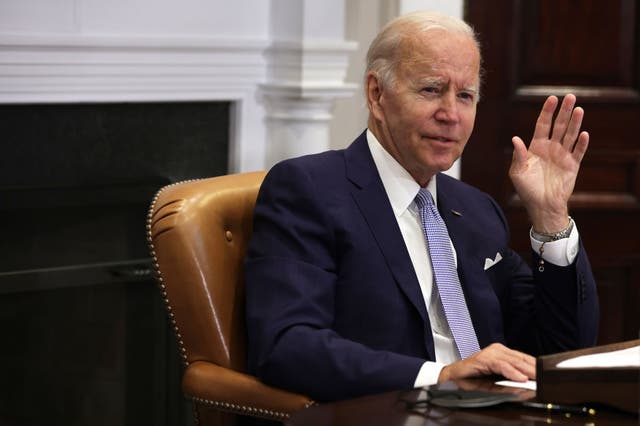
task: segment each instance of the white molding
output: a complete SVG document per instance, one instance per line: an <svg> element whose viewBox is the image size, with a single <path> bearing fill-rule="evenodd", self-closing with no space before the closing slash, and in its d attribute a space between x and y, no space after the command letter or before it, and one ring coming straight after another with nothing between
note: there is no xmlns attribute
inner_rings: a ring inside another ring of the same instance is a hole
<svg viewBox="0 0 640 426"><path fill-rule="evenodd" d="M149 35L87 34L32 33L25 34L0 32L0 45L68 47L78 46L93 47L140 47L146 49L152 47L156 47L161 49L202 47L207 48L252 50L263 49L268 46L268 40L255 38L212 36L165 36Z"/></svg>
<svg viewBox="0 0 640 426"><path fill-rule="evenodd" d="M260 85L260 94L264 97L303 100L307 99L316 100L333 100L339 98L351 96L358 87L357 83L339 83L329 84L318 82L302 82L298 83L292 82L279 82L271 83L272 82Z"/></svg>
<svg viewBox="0 0 640 426"><path fill-rule="evenodd" d="M284 51L312 53L324 53L337 55L348 54L354 51L358 48L358 42L346 40L319 40L307 39L305 40L278 40L273 42L269 47L268 51Z"/></svg>
<svg viewBox="0 0 640 426"><path fill-rule="evenodd" d="M336 99L351 96L357 88L357 84L331 82L327 84L316 82L309 83L302 81L297 83L291 82L283 82L267 83L260 86L260 98L265 107L265 122L267 130L266 162L267 168L283 159L328 150L330 146L329 124L333 116L332 112Z"/></svg>
<svg viewBox="0 0 640 426"><path fill-rule="evenodd" d="M268 139L266 160L268 166L282 159L327 150L330 146L329 124L333 116L332 112L336 99L352 96L357 88L357 84L345 82L350 55L357 47L358 43L339 39L329 40L312 38L301 40L277 40L266 51L268 66L267 82L260 85L259 96L265 106L265 114Z"/></svg>
<svg viewBox="0 0 640 426"><path fill-rule="evenodd" d="M294 97L265 96L264 100L267 106L266 120L273 122L329 122L332 117L331 111L334 99L330 97L325 98L305 99Z"/></svg>
<svg viewBox="0 0 640 426"><path fill-rule="evenodd" d="M269 65L269 82L274 85L285 86L343 86L349 62L349 55L358 48L357 42L347 41L303 40L299 41L276 41L265 51Z"/></svg>
<svg viewBox="0 0 640 426"><path fill-rule="evenodd" d="M264 169L265 141L264 111L256 97L257 87L265 81L267 72L264 52L269 42L265 40L230 38L157 37L16 35L0 35L0 104L45 103L218 101L232 101L231 137L228 163L230 172Z"/></svg>
<svg viewBox="0 0 640 426"><path fill-rule="evenodd" d="M264 51L268 42L260 40L199 38L118 37L19 36L1 35L0 40L0 103L49 102L91 102L179 100L227 99L235 93L253 89L266 78L266 65Z"/></svg>

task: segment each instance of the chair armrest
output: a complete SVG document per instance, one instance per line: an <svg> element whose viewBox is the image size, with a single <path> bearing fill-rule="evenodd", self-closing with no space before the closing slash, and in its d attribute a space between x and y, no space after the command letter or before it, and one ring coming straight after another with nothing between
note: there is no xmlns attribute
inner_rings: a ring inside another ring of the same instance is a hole
<svg viewBox="0 0 640 426"><path fill-rule="evenodd" d="M234 413L277 420L287 419L294 412L312 405L313 401L304 396L268 386L252 376L229 369L220 366L206 361L196 361L186 367L183 377L182 384L183 392L188 397L199 403L209 405L219 410Z"/></svg>

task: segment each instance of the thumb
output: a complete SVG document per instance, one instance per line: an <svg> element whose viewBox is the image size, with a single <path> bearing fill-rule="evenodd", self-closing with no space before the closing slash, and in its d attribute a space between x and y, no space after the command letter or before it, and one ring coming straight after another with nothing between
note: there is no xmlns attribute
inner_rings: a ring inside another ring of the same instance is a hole
<svg viewBox="0 0 640 426"><path fill-rule="evenodd" d="M513 136L512 140L513 147L514 149L512 157L511 169L518 169L523 166L526 162L528 156L528 152L525 144L523 140L518 136Z"/></svg>

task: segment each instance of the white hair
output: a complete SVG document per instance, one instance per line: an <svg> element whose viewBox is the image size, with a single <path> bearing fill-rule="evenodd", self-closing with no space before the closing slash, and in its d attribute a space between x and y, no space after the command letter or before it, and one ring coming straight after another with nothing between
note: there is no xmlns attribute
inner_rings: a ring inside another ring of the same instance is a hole
<svg viewBox="0 0 640 426"><path fill-rule="evenodd" d="M395 83L396 73L396 67L400 62L398 56L403 42L414 35L434 29L441 29L453 33L469 36L480 50L479 43L475 31L463 20L439 13L427 11L419 11L400 16L387 24L380 32L371 43L367 52L365 78L370 72L374 72L380 79L383 86L390 86Z"/></svg>

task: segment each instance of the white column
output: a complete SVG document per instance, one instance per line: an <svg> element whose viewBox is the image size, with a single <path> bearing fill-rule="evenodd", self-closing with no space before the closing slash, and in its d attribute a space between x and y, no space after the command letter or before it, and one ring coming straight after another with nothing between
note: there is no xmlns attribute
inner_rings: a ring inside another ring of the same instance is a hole
<svg viewBox="0 0 640 426"><path fill-rule="evenodd" d="M357 84L344 82L350 53L357 48L357 44L344 40L344 0L273 0L272 5L271 29L272 43L266 54L267 60L267 81L261 86L260 97L264 103L267 129L266 162L268 167L281 159L327 150L330 146L329 129L334 101L339 98L353 95Z"/></svg>

